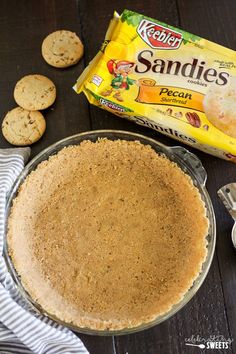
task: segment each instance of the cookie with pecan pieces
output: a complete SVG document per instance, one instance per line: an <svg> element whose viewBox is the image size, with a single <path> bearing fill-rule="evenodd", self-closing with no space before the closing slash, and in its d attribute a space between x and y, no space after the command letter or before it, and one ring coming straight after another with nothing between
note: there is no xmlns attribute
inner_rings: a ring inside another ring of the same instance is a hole
<svg viewBox="0 0 236 354"><path fill-rule="evenodd" d="M10 143L17 146L21 146L30 145L39 140L42 136L45 131L46 127L46 123L44 118L42 114L38 111L29 111L24 109L20 107L16 107L7 113L7 114L3 120L2 125L2 132L6 140Z"/></svg>
<svg viewBox="0 0 236 354"><path fill-rule="evenodd" d="M42 44L42 55L46 62L50 65L54 67L61 68L65 68L75 64L79 61L83 54L84 50L83 44L78 36L74 33L70 31L64 30L58 30L48 35L44 40Z"/></svg>
<svg viewBox="0 0 236 354"><path fill-rule="evenodd" d="M32 111L45 109L52 105L56 98L56 88L53 82L48 78L42 75L35 74L33 75L28 75L19 80L16 85L14 91L14 97L17 104L24 109Z"/></svg>

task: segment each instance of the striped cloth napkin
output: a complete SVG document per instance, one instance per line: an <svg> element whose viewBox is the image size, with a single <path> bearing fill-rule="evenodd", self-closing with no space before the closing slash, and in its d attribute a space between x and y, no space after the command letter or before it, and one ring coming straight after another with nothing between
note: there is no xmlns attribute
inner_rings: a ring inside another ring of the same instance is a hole
<svg viewBox="0 0 236 354"><path fill-rule="evenodd" d="M0 353L6 354L11 353L18 354L22 353L26 354L30 353L41 354L69 354L73 353L80 354L89 354L80 339L75 336L69 329L65 328L46 317L35 313L28 306L16 288L12 279L8 272L2 255L3 249L4 228L5 208L6 197L12 185L24 167L25 162L27 161L30 155L30 148L15 148L13 149L0 149Z"/></svg>

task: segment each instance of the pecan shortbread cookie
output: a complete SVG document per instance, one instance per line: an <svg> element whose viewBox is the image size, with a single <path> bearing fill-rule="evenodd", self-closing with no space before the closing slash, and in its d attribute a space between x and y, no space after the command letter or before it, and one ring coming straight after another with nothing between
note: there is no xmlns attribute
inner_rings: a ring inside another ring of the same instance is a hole
<svg viewBox="0 0 236 354"><path fill-rule="evenodd" d="M33 111L38 110L46 109L54 103L56 96L56 88L53 82L48 78L42 75L34 74L32 75L28 75L19 80L16 85L14 91L14 97L17 104L24 109Z"/></svg>
<svg viewBox="0 0 236 354"><path fill-rule="evenodd" d="M7 113L2 123L2 132L6 140L10 143L17 146L21 146L30 145L39 140L42 136L45 131L46 127L46 123L44 118L42 114L38 111L29 111L24 109L20 107L16 107Z"/></svg>
<svg viewBox="0 0 236 354"><path fill-rule="evenodd" d="M44 40L42 44L42 55L46 62L50 65L59 68L64 68L75 64L79 61L83 54L84 50L83 45L79 37L74 33L70 31L64 30L60 30L52 33L47 36Z"/></svg>

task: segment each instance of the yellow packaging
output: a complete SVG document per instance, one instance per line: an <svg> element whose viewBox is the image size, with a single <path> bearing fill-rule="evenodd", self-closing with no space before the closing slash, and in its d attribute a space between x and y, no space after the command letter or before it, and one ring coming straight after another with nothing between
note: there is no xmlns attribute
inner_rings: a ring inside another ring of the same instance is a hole
<svg viewBox="0 0 236 354"><path fill-rule="evenodd" d="M110 23L102 48L81 75L74 87L77 93L84 92L90 103L129 119L137 123L154 129L192 146L216 156L236 162L236 55L234 51L184 31L131 11L125 10L120 17L116 12L113 19Z"/></svg>

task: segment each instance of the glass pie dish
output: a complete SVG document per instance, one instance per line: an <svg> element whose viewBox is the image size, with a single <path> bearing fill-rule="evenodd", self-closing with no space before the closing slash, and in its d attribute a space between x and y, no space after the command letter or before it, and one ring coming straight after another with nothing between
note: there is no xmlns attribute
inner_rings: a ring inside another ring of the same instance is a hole
<svg viewBox="0 0 236 354"><path fill-rule="evenodd" d="M31 309L37 313L43 314L77 332L98 335L118 335L131 333L143 330L158 324L166 320L180 310L183 306L187 304L201 286L209 270L214 253L216 237L216 226L214 213L211 201L207 192L205 185L207 176L206 172L199 159L185 148L177 146L171 147L166 146L152 139L139 134L124 131L112 130L97 130L78 134L64 139L52 145L41 152L29 162L15 182L7 198L6 215L5 230L7 230L8 219L13 200L16 196L19 188L26 178L42 161L46 160L51 156L57 153L63 148L70 145L78 145L85 140L95 141L102 138L106 138L112 140L120 139L130 141L139 141L145 145L150 145L157 153L165 155L168 159L174 162L186 173L190 176L194 184L198 189L206 208L207 216L209 223L209 228L207 237L207 255L201 271L191 287L185 294L181 301L176 304L167 312L156 317L155 320L141 325L137 327L127 328L120 330L95 330L87 328L81 328L61 321L57 318L44 310L38 303L34 301L21 284L21 280L17 273L8 251L7 234L5 234L4 251L5 260L9 271L18 289Z"/></svg>

